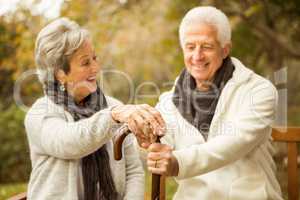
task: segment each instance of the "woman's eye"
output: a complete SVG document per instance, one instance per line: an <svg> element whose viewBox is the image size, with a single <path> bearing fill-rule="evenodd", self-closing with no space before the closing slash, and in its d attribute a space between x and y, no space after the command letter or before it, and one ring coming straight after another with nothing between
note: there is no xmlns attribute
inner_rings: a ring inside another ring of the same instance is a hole
<svg viewBox="0 0 300 200"><path fill-rule="evenodd" d="M90 64L89 60L85 61L81 64L85 66Z"/></svg>
<svg viewBox="0 0 300 200"><path fill-rule="evenodd" d="M98 60L98 56L95 55L93 58L93 60L97 61Z"/></svg>

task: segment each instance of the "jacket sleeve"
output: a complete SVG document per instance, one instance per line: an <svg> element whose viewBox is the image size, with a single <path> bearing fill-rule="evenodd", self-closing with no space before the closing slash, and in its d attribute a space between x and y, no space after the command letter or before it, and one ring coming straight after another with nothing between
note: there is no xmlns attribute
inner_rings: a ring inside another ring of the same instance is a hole
<svg viewBox="0 0 300 200"><path fill-rule="evenodd" d="M214 132L208 133L215 135L205 143L198 145L194 145L188 148L177 150L173 152L179 163L179 174L177 178L180 179L188 178L206 173L222 167L243 157L256 147L266 141L270 137L271 131L271 126L275 117L275 109L277 101L277 91L271 84L267 84L268 86L259 85L252 88L243 99L242 103L239 107L239 111L235 114L230 115L235 117L225 121L221 120L217 124L218 128L211 128Z"/></svg>
<svg viewBox="0 0 300 200"><path fill-rule="evenodd" d="M144 172L141 161L140 162L139 155L138 150L137 150L135 145L134 144L134 136L131 134L126 137L125 141L124 148L126 167L126 187L125 191L124 200L143 200L144 198L144 189L145 179Z"/></svg>
<svg viewBox="0 0 300 200"><path fill-rule="evenodd" d="M43 112L37 113L31 112L27 113L25 120L25 125L30 144L33 150L40 154L44 154L63 159L79 159L95 151L113 137L113 133L120 126L112 119L110 109L101 110L90 117L76 122L67 122L63 114L58 112L47 112L45 108Z"/></svg>

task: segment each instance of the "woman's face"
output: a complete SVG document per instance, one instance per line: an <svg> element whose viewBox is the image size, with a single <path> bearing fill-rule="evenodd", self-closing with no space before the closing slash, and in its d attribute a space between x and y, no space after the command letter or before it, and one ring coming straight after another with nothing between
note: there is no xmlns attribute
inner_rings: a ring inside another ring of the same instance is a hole
<svg viewBox="0 0 300 200"><path fill-rule="evenodd" d="M69 94L75 98L75 101L79 102L91 93L96 91L97 87L96 76L100 69L100 66L97 60L93 46L90 40L85 40L81 46L76 50L74 54L70 57L69 61L70 71L66 74L60 69L57 74L58 80L64 84Z"/></svg>

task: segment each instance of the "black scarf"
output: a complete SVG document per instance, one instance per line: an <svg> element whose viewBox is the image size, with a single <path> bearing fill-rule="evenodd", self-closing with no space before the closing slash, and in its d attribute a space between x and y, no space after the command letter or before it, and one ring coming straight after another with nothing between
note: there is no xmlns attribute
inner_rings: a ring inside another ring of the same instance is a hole
<svg viewBox="0 0 300 200"><path fill-rule="evenodd" d="M113 180L109 162L109 155L106 149L105 144L96 151L88 155L82 159L82 170L84 190L84 200L114 200L118 198L118 194L116 190L115 185ZM87 118L91 116L98 111L103 109L107 107L107 102L104 95L98 86L96 91L85 98L82 105L75 104L74 99L65 91L59 90L59 85L58 81L54 80L47 83L45 90L46 95L55 103L61 106L66 110L73 116L75 121L82 119Z"/></svg>
<svg viewBox="0 0 300 200"><path fill-rule="evenodd" d="M198 129L205 139L207 139L207 133L208 135L210 125L215 112L216 106L220 96L222 90L227 82L232 76L234 69L234 67L231 61L230 57L226 57L223 61L222 65L217 71L215 75L214 79L212 83L207 83L211 86L209 91L199 91L196 87L196 81L185 68L180 75L178 80L175 85L175 90L173 95L172 100L182 116L191 124Z"/></svg>

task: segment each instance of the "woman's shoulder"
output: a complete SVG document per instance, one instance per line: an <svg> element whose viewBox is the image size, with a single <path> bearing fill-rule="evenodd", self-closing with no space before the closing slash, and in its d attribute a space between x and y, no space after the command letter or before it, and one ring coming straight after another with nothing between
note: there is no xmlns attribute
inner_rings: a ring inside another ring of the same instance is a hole
<svg viewBox="0 0 300 200"><path fill-rule="evenodd" d="M27 120L28 121L31 121L40 118L42 118L47 115L54 115L52 114L59 115L64 115L64 109L60 106L57 105L50 100L47 96L43 96L35 101L27 112L25 118L25 124Z"/></svg>
<svg viewBox="0 0 300 200"><path fill-rule="evenodd" d="M59 106L52 102L52 100L46 96L43 96L35 101L30 108L27 113L28 114L33 114L44 113L45 111L50 113L51 112L55 112L59 111L64 110L61 106Z"/></svg>

